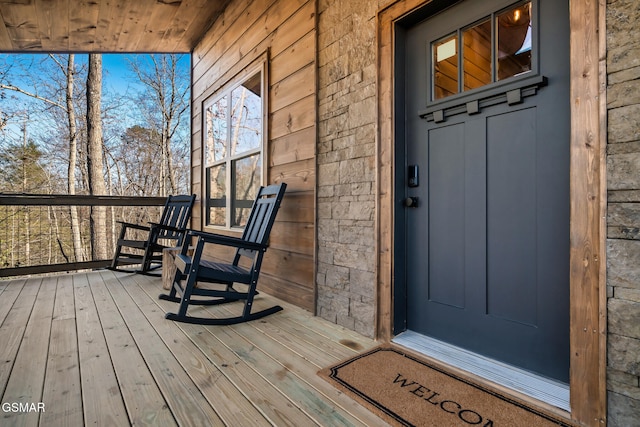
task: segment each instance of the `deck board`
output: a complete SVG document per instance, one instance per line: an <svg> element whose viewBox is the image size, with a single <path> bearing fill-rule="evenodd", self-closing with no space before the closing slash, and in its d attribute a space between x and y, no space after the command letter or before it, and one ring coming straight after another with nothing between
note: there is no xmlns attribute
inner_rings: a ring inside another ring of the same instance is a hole
<svg viewBox="0 0 640 427"><path fill-rule="evenodd" d="M19 280L10 286L6 285L8 281L4 283L0 289L2 289L0 292L0 325L2 325L9 312L13 306L14 303L20 294L26 280Z"/></svg>
<svg viewBox="0 0 640 427"><path fill-rule="evenodd" d="M90 272L0 281L0 387L2 402L45 403L46 411L39 413L1 413L0 424L46 426L79 425L110 425L313 426L382 426L387 424L319 377L317 373L320 369L376 345L374 341L312 316L307 312L262 293L255 300L255 309L281 303L285 310L260 320L232 326L208 326L184 324L165 320L164 313L177 310L176 304L156 298L162 291L160 278L102 270ZM227 306L195 307L193 314L200 312L205 316L222 316L241 307L237 302Z"/></svg>
<svg viewBox="0 0 640 427"><path fill-rule="evenodd" d="M0 390L3 390L2 403L6 402L15 403L7 399L13 397L6 393L6 388L12 376L13 369L17 361L17 357L37 296L41 281L41 279L28 281L21 289L20 292L0 328L0 341L2 344L0 347ZM10 417L7 413L3 413L1 418L6 419Z"/></svg>
<svg viewBox="0 0 640 427"><path fill-rule="evenodd" d="M75 307L73 295L73 284L72 277L68 275L58 277L49 344L49 348L42 401L48 403L45 412L40 414L40 425L50 427L79 425L83 424L82 397L80 383L77 337L75 317Z"/></svg>
<svg viewBox="0 0 640 427"><path fill-rule="evenodd" d="M208 359L218 367L228 379L241 389L251 403L257 407L272 424L280 426L289 426L311 425L311 420L284 395L280 393L273 393L271 384L262 377L253 373L238 355L226 346L217 338L211 336L208 332L207 327L201 325L179 324L181 329L198 347L202 353L207 355ZM175 309L172 303L164 301L157 301L166 310Z"/></svg>
<svg viewBox="0 0 640 427"><path fill-rule="evenodd" d="M96 282L92 289L107 344L109 348L115 372L131 424L138 425L169 426L176 426L177 424L168 408L160 390L142 356L138 350L136 343L108 290L106 283Z"/></svg>
<svg viewBox="0 0 640 427"><path fill-rule="evenodd" d="M175 354L170 351L136 304L130 298L122 286L111 286L109 290L131 332L135 339L139 349L164 395L169 407L177 419L181 420L181 424L186 425L200 426L208 424L212 426L224 425L215 411L208 403L197 386L182 367ZM167 323L169 328L174 326ZM174 339L179 340L179 335Z"/></svg>
<svg viewBox="0 0 640 427"><path fill-rule="evenodd" d="M126 425L129 421L108 349L90 286L90 279L87 274L77 274L73 278L79 354L84 418L85 425Z"/></svg>
<svg viewBox="0 0 640 427"><path fill-rule="evenodd" d="M181 333L180 329L174 322L166 321L161 310L138 286L131 283L125 288L111 287L113 295L125 301L129 298L139 307L141 315L145 316L151 327L175 357L185 373L197 387L203 400L203 405L214 405L219 402L225 402L224 405L215 406L216 413L220 420L221 424L234 425L268 425L261 414L251 405L246 400L240 391L218 370L216 366L211 364L192 341ZM138 281L142 275L133 279Z"/></svg>
<svg viewBox="0 0 640 427"><path fill-rule="evenodd" d="M13 369L23 373L19 376L11 375L4 391L3 401L26 403L41 402L50 333L50 326L53 315L53 306L56 289L56 280L49 277L42 280L30 317L25 329ZM39 413L35 411L26 413L13 425L20 426L38 425Z"/></svg>

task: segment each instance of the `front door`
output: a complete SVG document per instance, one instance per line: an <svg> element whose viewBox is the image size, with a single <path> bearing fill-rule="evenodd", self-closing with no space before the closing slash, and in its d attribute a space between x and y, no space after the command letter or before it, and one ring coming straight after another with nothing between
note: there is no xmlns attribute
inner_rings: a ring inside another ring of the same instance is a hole
<svg viewBox="0 0 640 427"><path fill-rule="evenodd" d="M465 0L429 16L403 31L403 64L398 68L404 75L404 146L398 151L399 211L404 227L401 253L405 262L406 300L396 309L405 314L406 328L488 357L568 383L569 377L569 41L568 1Z"/></svg>

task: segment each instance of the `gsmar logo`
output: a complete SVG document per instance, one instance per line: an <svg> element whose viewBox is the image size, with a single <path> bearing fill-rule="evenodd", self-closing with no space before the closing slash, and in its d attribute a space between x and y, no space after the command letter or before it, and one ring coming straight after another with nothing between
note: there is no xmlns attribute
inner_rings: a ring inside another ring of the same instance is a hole
<svg viewBox="0 0 640 427"><path fill-rule="evenodd" d="M41 412L45 412L45 404L42 402L35 403L21 402L3 402L1 407L3 412L8 413L18 413Z"/></svg>

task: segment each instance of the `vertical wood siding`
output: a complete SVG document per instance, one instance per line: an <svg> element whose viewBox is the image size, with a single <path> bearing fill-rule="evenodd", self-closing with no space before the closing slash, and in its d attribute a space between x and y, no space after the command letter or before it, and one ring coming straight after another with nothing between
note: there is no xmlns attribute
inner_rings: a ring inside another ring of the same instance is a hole
<svg viewBox="0 0 640 427"><path fill-rule="evenodd" d="M315 241L315 216L314 211L316 180L315 154L316 138L316 4L314 0L243 0L232 2L194 50L192 68L193 75L192 138L192 189L200 198L194 210L192 226L197 229L204 229L202 198L205 188L202 159L202 104L211 95L261 57L267 57L268 95L268 143L264 150L267 183L286 181L288 188L271 236L270 248L266 255L258 288L313 312L315 305L314 267Z"/></svg>

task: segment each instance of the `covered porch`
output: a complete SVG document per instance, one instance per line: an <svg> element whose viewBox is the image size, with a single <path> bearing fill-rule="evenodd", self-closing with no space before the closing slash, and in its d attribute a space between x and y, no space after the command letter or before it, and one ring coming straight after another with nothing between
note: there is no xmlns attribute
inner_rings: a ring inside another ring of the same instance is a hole
<svg viewBox="0 0 640 427"><path fill-rule="evenodd" d="M301 309L281 301L284 311L260 320L233 326L212 327L175 323L164 319L165 312L175 310L175 304L157 299L163 288L160 278L102 270L69 274L46 275L0 281L0 382L3 425L231 425L293 425L297 426L324 425L366 426L385 425L380 419L317 375L320 369L374 346L375 341L316 317ZM195 309L211 311L207 315L216 316L236 307L213 306ZM263 293L256 298L256 305L274 304L274 298Z"/></svg>

